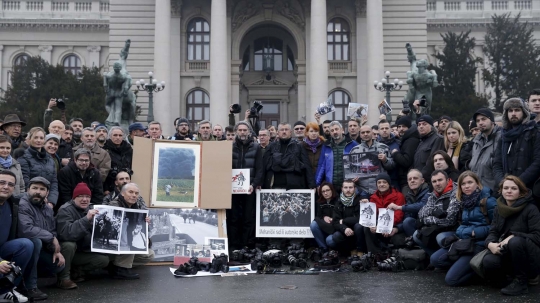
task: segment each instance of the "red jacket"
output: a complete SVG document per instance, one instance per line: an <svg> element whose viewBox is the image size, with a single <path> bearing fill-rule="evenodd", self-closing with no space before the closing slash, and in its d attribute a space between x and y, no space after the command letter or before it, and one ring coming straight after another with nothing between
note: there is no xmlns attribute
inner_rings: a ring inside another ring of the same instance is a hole
<svg viewBox="0 0 540 303"><path fill-rule="evenodd" d="M389 204L393 203L400 206L405 205L406 203L404 195L400 192L393 188L391 190L383 194L382 195L378 189L370 198L370 202L376 203L377 213L379 208L386 208ZM394 210L394 227L399 223L401 223L404 218L404 213L400 210Z"/></svg>

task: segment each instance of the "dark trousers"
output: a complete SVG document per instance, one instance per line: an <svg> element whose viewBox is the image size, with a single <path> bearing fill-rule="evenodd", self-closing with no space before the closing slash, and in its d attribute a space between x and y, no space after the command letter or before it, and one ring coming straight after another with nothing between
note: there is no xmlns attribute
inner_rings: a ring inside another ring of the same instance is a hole
<svg viewBox="0 0 540 303"><path fill-rule="evenodd" d="M346 236L345 234L340 231L337 231L330 235L326 238L326 243L330 248L335 249L354 249L361 250L362 245L364 245L364 240L360 232L359 233L359 228L360 224L355 224L352 230L354 231L354 235L350 236Z"/></svg>
<svg viewBox="0 0 540 303"><path fill-rule="evenodd" d="M380 253L388 250L388 245L391 243L396 247L404 246L405 240L405 233L398 233L390 237L385 237L379 233L372 233L369 227L362 227L363 234L365 241L366 249L360 250L363 252Z"/></svg>
<svg viewBox="0 0 540 303"><path fill-rule="evenodd" d="M229 241L230 250L239 249L246 246L253 248L255 247L255 221L256 201L255 192L249 195L239 194L232 195L232 202L231 209L226 209L227 221L227 234Z"/></svg>
<svg viewBox="0 0 540 303"><path fill-rule="evenodd" d="M501 255L494 255L489 251L483 259L483 263L486 277L488 277L495 282L499 282L504 280L507 273L521 280L526 280L530 277L535 277L538 273L539 266L534 261L535 256L533 255L529 245L536 245L533 243L528 243L525 238L515 236L508 241L507 248L508 251Z"/></svg>
<svg viewBox="0 0 540 303"><path fill-rule="evenodd" d="M28 239L24 238L20 238L5 242L0 248L0 257L4 260L9 261L15 263L15 265L20 267L22 272L29 274L29 271L26 271L27 266L31 260L33 252L33 243ZM21 276L14 281L17 286L21 281L23 277ZM0 294L4 294L11 289L0 289ZM4 274L0 274L0 278L2 278Z"/></svg>
<svg viewBox="0 0 540 303"><path fill-rule="evenodd" d="M26 289L32 289L37 288L38 271L44 276L49 276L54 275L58 273L64 269L64 265L60 266L58 264L58 260L53 261L53 254L43 249L43 245L42 240L35 238L29 240L34 244L34 248L32 258L27 267L24 273L24 281Z"/></svg>

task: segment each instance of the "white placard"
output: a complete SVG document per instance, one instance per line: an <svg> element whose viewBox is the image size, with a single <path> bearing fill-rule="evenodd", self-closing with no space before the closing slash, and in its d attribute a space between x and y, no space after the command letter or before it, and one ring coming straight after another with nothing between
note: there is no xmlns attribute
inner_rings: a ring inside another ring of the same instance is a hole
<svg viewBox="0 0 540 303"><path fill-rule="evenodd" d="M379 233L388 234L392 232L394 219L394 210L389 209L385 208L379 208L378 217L377 227L376 232Z"/></svg>
<svg viewBox="0 0 540 303"><path fill-rule="evenodd" d="M365 227L374 227L377 225L376 204L372 202L367 202L369 203L360 203L360 217L359 221L360 225L364 226Z"/></svg>
<svg viewBox="0 0 540 303"><path fill-rule="evenodd" d="M250 170L248 169L232 169L232 194L249 194L250 180Z"/></svg>

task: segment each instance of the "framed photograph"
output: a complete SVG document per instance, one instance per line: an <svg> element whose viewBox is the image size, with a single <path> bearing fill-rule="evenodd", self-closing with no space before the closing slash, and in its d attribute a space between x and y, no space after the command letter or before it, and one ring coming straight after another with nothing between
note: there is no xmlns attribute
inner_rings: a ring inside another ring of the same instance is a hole
<svg viewBox="0 0 540 303"><path fill-rule="evenodd" d="M218 256L222 253L228 255L228 239L226 238L220 238L206 237L205 239L205 243L210 249L210 253L211 259L214 259L214 255Z"/></svg>
<svg viewBox="0 0 540 303"><path fill-rule="evenodd" d="M152 174L151 203L152 207L176 208L191 207L199 207L200 174L201 152L201 148L199 144L178 144L162 142L156 142L154 148L154 154Z"/></svg>
<svg viewBox="0 0 540 303"><path fill-rule="evenodd" d="M91 251L96 252L114 254L148 254L148 225L145 219L148 214L148 210L140 210L101 205L98 205L93 207L100 211L94 218L94 222L92 236Z"/></svg>
<svg viewBox="0 0 540 303"><path fill-rule="evenodd" d="M188 249L186 245L197 244L205 245L205 237L219 237L218 214L218 210L194 209L177 209L179 208L167 209L153 208L149 210L149 214L151 221L149 228L149 233L155 255L153 262L172 262L178 254L180 256L177 252L184 252Z"/></svg>
<svg viewBox="0 0 540 303"><path fill-rule="evenodd" d="M250 181L250 170L248 169L232 169L232 194L247 194L249 193Z"/></svg>
<svg viewBox="0 0 540 303"><path fill-rule="evenodd" d="M257 190L256 213L256 237L284 238L312 238L313 236L310 229L310 225L315 216L314 205L314 190L278 190Z"/></svg>
<svg viewBox="0 0 540 303"><path fill-rule="evenodd" d="M376 177L379 173L384 171L378 158L378 154L374 152L355 152L355 146L348 155L343 155L344 175L345 179L352 179L356 178L365 179Z"/></svg>

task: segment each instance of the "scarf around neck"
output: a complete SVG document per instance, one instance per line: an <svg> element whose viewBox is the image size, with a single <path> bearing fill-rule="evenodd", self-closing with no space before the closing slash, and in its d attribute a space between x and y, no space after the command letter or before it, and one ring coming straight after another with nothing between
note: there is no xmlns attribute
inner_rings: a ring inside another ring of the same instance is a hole
<svg viewBox="0 0 540 303"><path fill-rule="evenodd" d="M11 155L7 155L9 156L5 159L1 157L0 158L0 165L5 169L9 169L11 167L13 159L12 159Z"/></svg>
<svg viewBox="0 0 540 303"><path fill-rule="evenodd" d="M524 128L524 124L520 124L519 126L509 129L503 129L501 138L502 140L502 146L501 150L502 156L503 171L508 171L507 154L509 153L509 149L511 148L512 143L516 140L522 135Z"/></svg>
<svg viewBox="0 0 540 303"><path fill-rule="evenodd" d="M347 207L350 207L353 203L354 199L356 195L356 193L355 193L350 197L346 197L343 192L340 195L340 199L343 205Z"/></svg>
<svg viewBox="0 0 540 303"><path fill-rule="evenodd" d="M304 141L310 148L313 153L315 153L317 152L317 148L320 142L320 138L319 137L315 140L317 141L312 141L308 138L306 137L305 136Z"/></svg>
<svg viewBox="0 0 540 303"><path fill-rule="evenodd" d="M469 195L463 194L463 192L461 197L463 208L467 209L471 209L475 206L478 199L480 197L481 191L478 187L474 192Z"/></svg>

